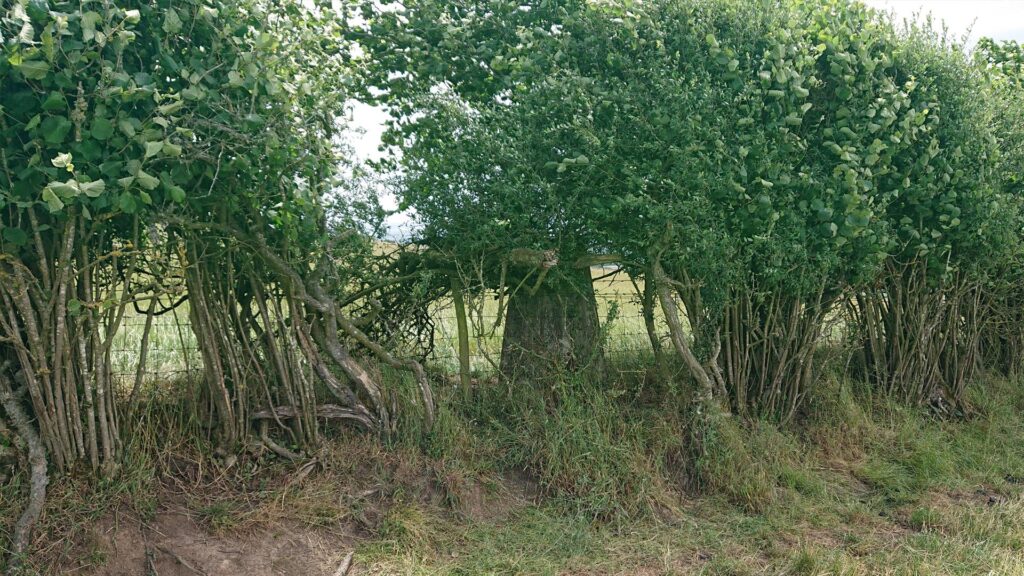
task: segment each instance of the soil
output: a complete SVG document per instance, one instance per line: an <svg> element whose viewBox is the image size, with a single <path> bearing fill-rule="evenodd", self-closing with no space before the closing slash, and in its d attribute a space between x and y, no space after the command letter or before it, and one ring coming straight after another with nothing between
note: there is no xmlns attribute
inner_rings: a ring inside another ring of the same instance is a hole
<svg viewBox="0 0 1024 576"><path fill-rule="evenodd" d="M166 490L160 492L158 510L146 520L123 507L115 507L100 521L74 537L74 549L65 559L74 558L77 566L65 564L51 568L55 573L100 576L335 576L346 557L371 535L382 520L391 504L379 489L358 491L352 486L340 486L336 489L349 494L342 501L360 501L359 513L346 519L314 526L280 516L261 518L259 513L239 528L217 529L189 504L189 496L181 492ZM539 489L526 475L509 475L486 485L476 480L448 479L449 489L458 491L460 497L446 505L435 484L425 480L421 470L418 477L400 461L391 472L397 484L404 485L423 506L435 508L446 506L447 513L473 521L497 521L536 500ZM346 576L373 573L372 567L361 565L357 556Z"/></svg>
<svg viewBox="0 0 1024 576"><path fill-rule="evenodd" d="M250 534L213 534L183 511L160 512L148 525L136 518L105 519L92 530L92 554L102 562L98 568L75 572L97 576L197 576L268 576L285 575L306 576L333 575L344 558L354 547L354 539L297 527L258 530Z"/></svg>
<svg viewBox="0 0 1024 576"><path fill-rule="evenodd" d="M476 522L498 522L537 500L540 489L526 473L477 477L437 466L413 456L387 452L358 438L352 444L337 443L324 450L314 464L298 466L252 459L227 471L186 455L164 455L157 478L138 493L102 497L70 481L55 484L48 512L38 530L34 568L41 574L100 576L336 576L345 558L387 528L391 515L413 506L435 517ZM356 554L347 576L377 572ZM82 502L97 498L102 500L86 505Z"/></svg>

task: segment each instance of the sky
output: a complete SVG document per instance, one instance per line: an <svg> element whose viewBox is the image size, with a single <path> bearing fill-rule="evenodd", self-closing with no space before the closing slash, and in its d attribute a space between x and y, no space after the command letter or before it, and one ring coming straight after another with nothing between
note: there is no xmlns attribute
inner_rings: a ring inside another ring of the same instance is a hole
<svg viewBox="0 0 1024 576"><path fill-rule="evenodd" d="M1024 0L862 0L865 4L884 11L891 12L899 19L916 19L930 13L934 20L944 22L954 37L959 39L967 35L967 46L973 46L980 37L991 37L997 40L1014 40L1024 43ZM351 125L354 130L349 139L359 160L375 159L379 156L378 147L386 116L383 110L355 102L351 111ZM396 213L387 220L389 238L407 238L413 230L410 213ZM386 208L392 210L398 207L394 197L382 191L381 204Z"/></svg>
<svg viewBox="0 0 1024 576"><path fill-rule="evenodd" d="M970 31L967 44L971 46L981 37L991 37L998 40L1014 40L1024 43L1024 0L861 0L868 5L886 11L894 12L900 18L914 18L916 13L925 14L930 12L934 19L944 21L957 38Z"/></svg>

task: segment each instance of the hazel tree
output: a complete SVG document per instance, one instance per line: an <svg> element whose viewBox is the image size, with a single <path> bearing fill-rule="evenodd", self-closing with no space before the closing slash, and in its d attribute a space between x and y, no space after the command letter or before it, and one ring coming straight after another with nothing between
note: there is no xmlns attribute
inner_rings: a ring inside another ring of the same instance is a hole
<svg viewBox="0 0 1024 576"><path fill-rule="evenodd" d="M582 3L407 2L392 11L367 8L368 32L359 40L372 58L366 83L380 91L377 100L386 104L395 116L388 143L401 145L401 158L391 160L404 174L399 192L404 207L413 207L424 226L419 241L446 255L464 269L477 269L483 287L509 293L501 365L505 375L543 381L557 372L600 369L599 326L589 264L608 250L595 216L616 193L593 168L601 159L587 157L610 129L604 86L618 71L587 60L586 51L610 51L621 38L607 10Z"/></svg>
<svg viewBox="0 0 1024 576"><path fill-rule="evenodd" d="M0 31L4 54L0 65L0 271L0 378L25 391L41 438L57 470L67 471L80 462L105 475L116 473L126 421L139 401L141 378L137 376L127 400L114 394L112 344L130 310L151 320L187 301L191 324L203 357L204 401L210 404L219 454L228 459L259 427L260 442L287 457L275 435L302 449L317 445L323 413L311 379L322 380L335 403L326 413L379 433L393 431L390 409L398 403L353 353L360 348L399 368L416 371L419 411L429 421L433 406L426 377L418 363L394 357L360 330L338 303L359 272L347 267L349 255L370 253L372 244L355 231L331 228L344 219L326 213L344 159L337 143L350 79L347 47L338 16L327 7L297 3L189 1L175 2L20 0L5 6ZM139 342L141 375L148 340Z"/></svg>
<svg viewBox="0 0 1024 576"><path fill-rule="evenodd" d="M1000 216L1010 220L1005 235L989 243L989 256L997 263L990 272L982 295L985 314L985 327L981 348L984 364L1007 374L1013 374L1019 369L1024 352L1024 336L1020 333L1022 295L1020 291L1024 264L1021 242L1024 230L1021 207L1024 196L1024 134L1024 75L1022 68L1024 49L1014 41L997 42L988 38L981 38L974 49L973 58L985 80L985 89L982 98L990 106L991 122L998 147L998 161L996 165L996 177L1003 196L1003 202L1000 207ZM1001 249L997 252L991 249L996 246Z"/></svg>

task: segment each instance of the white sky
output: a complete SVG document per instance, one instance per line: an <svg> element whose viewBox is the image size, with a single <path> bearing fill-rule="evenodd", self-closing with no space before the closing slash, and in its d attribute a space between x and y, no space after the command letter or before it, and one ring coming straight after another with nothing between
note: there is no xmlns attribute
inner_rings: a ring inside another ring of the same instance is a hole
<svg viewBox="0 0 1024 576"><path fill-rule="evenodd" d="M900 18L914 18L915 14L924 14L931 13L934 19L944 21L956 37L960 37L970 31L968 44L972 45L981 37L991 37L998 40L1011 40L1024 41L1024 0L862 0L865 4L880 9L893 12Z"/></svg>
<svg viewBox="0 0 1024 576"><path fill-rule="evenodd" d="M387 118L387 114L382 109L359 102L352 105L350 126L358 132L350 137L359 160L375 159L379 157L378 148Z"/></svg>
<svg viewBox="0 0 1024 576"><path fill-rule="evenodd" d="M967 43L970 47L981 37L991 37L997 40L1014 40L1024 43L1024 0L861 0L867 5L894 13L897 18L915 19L930 13L934 20L944 22L953 36L959 39L969 33ZM360 160L367 160L379 157L378 149L386 115L382 110L356 102L352 109L351 125L354 130L350 137L355 153ZM409 214L399 213L388 219L389 236L396 237L407 236L411 230ZM396 209L396 203L391 194L382 194L381 203L386 209Z"/></svg>

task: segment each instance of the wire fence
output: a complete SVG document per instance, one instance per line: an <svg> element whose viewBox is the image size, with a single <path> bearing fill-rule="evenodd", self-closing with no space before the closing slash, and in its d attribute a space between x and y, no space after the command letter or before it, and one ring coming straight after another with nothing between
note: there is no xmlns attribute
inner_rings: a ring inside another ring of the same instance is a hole
<svg viewBox="0 0 1024 576"><path fill-rule="evenodd" d="M631 288L629 292L617 290L618 286L595 286L599 321L605 338L604 351L607 356L628 355L651 351L651 345L644 319L640 297ZM500 358L505 318L499 318L497 304L484 307L483 313L471 309L467 312L469 324L469 357L471 370L477 372L487 372L495 370ZM458 371L458 332L454 306L448 302L438 302L431 314L435 326L434 347L430 360L433 365L452 373ZM667 327L657 314L655 325L659 337L667 338Z"/></svg>
<svg viewBox="0 0 1024 576"><path fill-rule="evenodd" d="M188 305L186 301L181 307L153 318L149 333L146 357L141 374L139 375L140 351L147 320L146 316L128 312L112 347L112 369L116 379L129 384L141 375L143 383L149 385L200 376L202 372L202 357L189 322ZM594 283L599 318L605 338L605 354L610 357L650 352L651 345L644 319L640 293L643 284L634 285L624 273L602 276L601 271L594 271L597 278ZM480 373L493 372L500 360L504 321L500 321L496 295L482 297L467 304L468 310L471 370ZM433 349L427 361L433 367L452 374L458 373L458 331L454 306L449 299L433 302L431 313L434 329ZM667 339L667 329L660 315L655 315L655 327L660 338Z"/></svg>
<svg viewBox="0 0 1024 576"><path fill-rule="evenodd" d="M145 358L141 375L143 383L148 384L179 380L202 374L202 360L196 339L189 322L187 303L169 312L152 318ZM112 344L112 371L115 378L122 382L132 382L137 377L141 360L141 347L148 317L128 311Z"/></svg>

